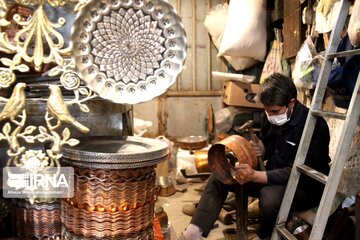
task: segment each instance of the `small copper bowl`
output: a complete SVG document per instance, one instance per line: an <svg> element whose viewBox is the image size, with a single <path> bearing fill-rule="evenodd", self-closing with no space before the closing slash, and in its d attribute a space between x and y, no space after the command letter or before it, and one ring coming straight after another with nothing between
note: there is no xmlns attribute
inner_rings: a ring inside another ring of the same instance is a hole
<svg viewBox="0 0 360 240"><path fill-rule="evenodd" d="M180 148L185 149L192 150L201 149L207 146L207 137L203 136L187 136L189 137L185 137L179 138L176 140Z"/></svg>

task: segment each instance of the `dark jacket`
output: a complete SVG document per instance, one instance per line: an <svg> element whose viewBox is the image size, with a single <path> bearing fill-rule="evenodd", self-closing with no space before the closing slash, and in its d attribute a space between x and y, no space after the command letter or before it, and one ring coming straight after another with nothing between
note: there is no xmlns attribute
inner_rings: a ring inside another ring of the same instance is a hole
<svg viewBox="0 0 360 240"><path fill-rule="evenodd" d="M265 153L264 160L268 160L266 166L268 182L269 185L286 185L289 177L303 131L309 109L298 101L296 101L294 109L289 122L281 126L276 126L269 123L266 118L264 125L261 130L260 135L265 147ZM321 117L319 117L316 123L313 136L310 144L309 149L305 162L305 164L325 174L328 174L330 158L328 154L329 152L329 143L330 139L329 130L326 121ZM303 174L300 179L299 186L300 187L305 190L315 190L323 188L323 184L320 183Z"/></svg>

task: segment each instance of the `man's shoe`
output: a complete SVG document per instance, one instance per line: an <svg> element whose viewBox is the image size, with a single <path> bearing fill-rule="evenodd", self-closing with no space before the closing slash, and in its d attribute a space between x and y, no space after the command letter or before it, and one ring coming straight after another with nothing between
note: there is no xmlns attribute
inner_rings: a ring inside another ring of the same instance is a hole
<svg viewBox="0 0 360 240"><path fill-rule="evenodd" d="M182 207L182 211L185 215L192 216L193 216L196 208L195 205L196 204L186 204Z"/></svg>

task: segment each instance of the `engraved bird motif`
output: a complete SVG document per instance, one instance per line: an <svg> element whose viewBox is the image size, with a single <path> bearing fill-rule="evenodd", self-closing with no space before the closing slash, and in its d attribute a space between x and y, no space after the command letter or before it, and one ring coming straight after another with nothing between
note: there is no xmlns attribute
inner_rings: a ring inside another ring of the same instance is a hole
<svg viewBox="0 0 360 240"><path fill-rule="evenodd" d="M87 133L91 130L76 120L71 116L66 104L63 99L63 98L60 87L57 85L50 85L49 87L50 91L50 95L48 99L47 105L47 109L51 116L52 116L58 119L59 121L67 123L74 125L77 129L84 133Z"/></svg>
<svg viewBox="0 0 360 240"><path fill-rule="evenodd" d="M8 118L9 118L13 121L15 121L16 116L21 112L24 110L26 101L25 90L26 84L24 83L17 83L13 91L11 96L8 100L0 114L0 121L2 121Z"/></svg>

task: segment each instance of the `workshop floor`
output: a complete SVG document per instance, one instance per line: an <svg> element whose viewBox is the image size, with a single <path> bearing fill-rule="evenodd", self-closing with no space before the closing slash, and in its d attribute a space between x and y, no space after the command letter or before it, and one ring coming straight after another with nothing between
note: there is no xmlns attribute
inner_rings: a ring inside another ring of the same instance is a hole
<svg viewBox="0 0 360 240"><path fill-rule="evenodd" d="M187 183L187 191L183 193L179 192L167 197L159 197L155 204L162 206L164 210L168 216L169 221L171 225L171 240L176 240L179 235L184 231L188 225L192 217L185 215L182 211L182 207L186 204L192 204L200 199L200 193L196 190L201 187L203 183ZM225 226L219 221L217 221L218 227L213 229L207 239L212 240L224 239L224 234L223 236L222 230L228 227L231 227L231 225Z"/></svg>
<svg viewBox="0 0 360 240"><path fill-rule="evenodd" d="M171 240L176 240L180 235L184 231L188 225L192 217L185 215L182 211L182 207L186 204L193 204L194 202L199 200L201 196L199 192L204 183L202 182L197 182L193 183L189 181L185 186L187 185L187 191L183 193L181 192L177 192L171 196L163 197L159 197L155 204L162 206L164 210L168 216L169 221L171 225L170 230L171 236ZM205 240L214 240L231 239L225 237L222 230L229 228L236 228L236 224L226 225L222 224L218 219L214 225L218 226L211 230L209 235ZM248 239L254 239L255 235L256 234L250 233L248 235ZM184 187L184 185L179 185L179 187ZM175 188L177 185L175 182Z"/></svg>

